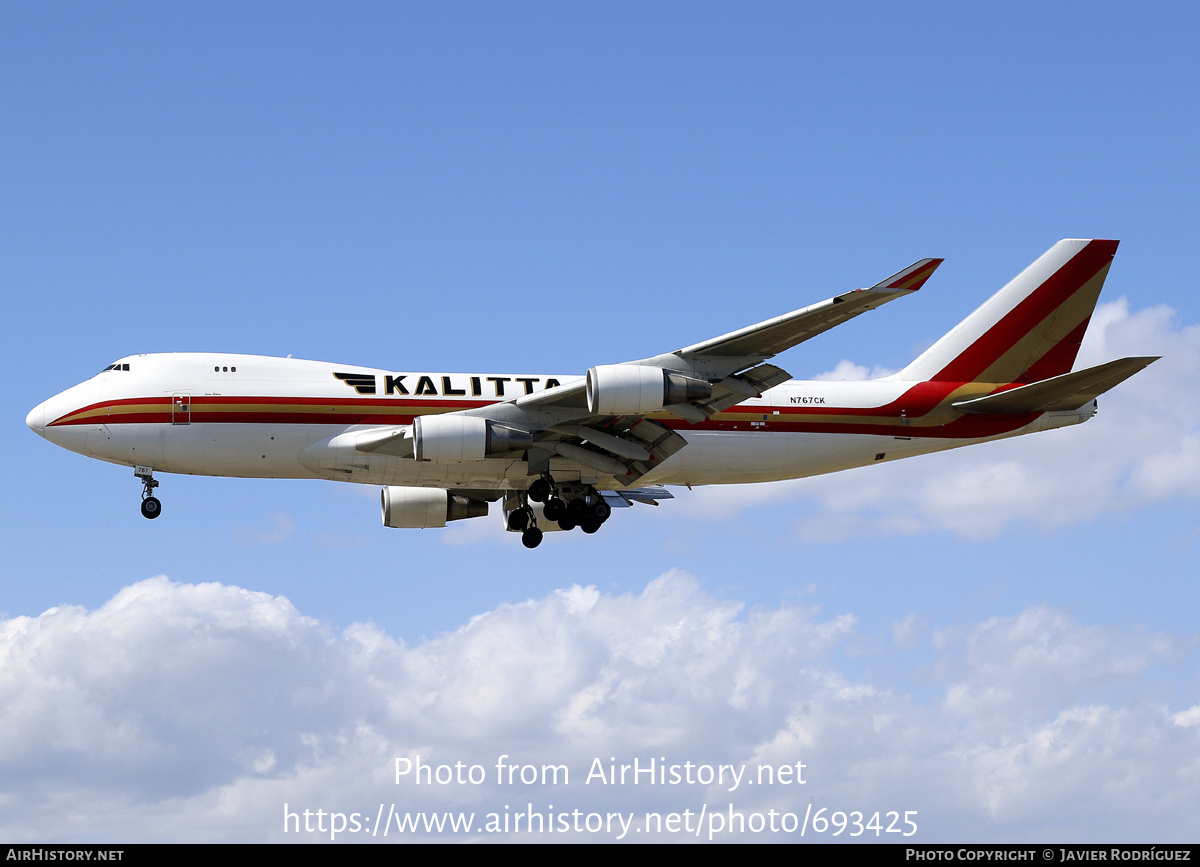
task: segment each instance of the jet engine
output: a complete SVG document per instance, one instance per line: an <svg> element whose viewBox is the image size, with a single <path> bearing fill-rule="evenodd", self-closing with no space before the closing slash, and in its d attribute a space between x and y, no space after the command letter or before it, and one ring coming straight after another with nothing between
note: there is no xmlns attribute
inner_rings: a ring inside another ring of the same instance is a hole
<svg viewBox="0 0 1200 867"><path fill-rule="evenodd" d="M413 423L414 455L417 461L444 462L480 461L488 457L528 449L534 444L530 432L515 429L481 418L456 414L417 416Z"/></svg>
<svg viewBox="0 0 1200 867"><path fill-rule="evenodd" d="M618 365L598 365L587 372L586 389L589 412L601 415L636 415L659 410L671 405L709 399L712 395L712 387L710 383L656 367L643 365L622 364Z"/></svg>
<svg viewBox="0 0 1200 867"><path fill-rule="evenodd" d="M394 528L440 528L450 521L487 515L489 503L454 494L445 489L398 486L389 486L382 489L381 498L383 525Z"/></svg>

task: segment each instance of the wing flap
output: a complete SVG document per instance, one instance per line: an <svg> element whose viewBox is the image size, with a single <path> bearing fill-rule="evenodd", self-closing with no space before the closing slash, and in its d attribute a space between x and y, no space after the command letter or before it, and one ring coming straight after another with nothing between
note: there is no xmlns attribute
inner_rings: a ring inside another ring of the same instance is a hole
<svg viewBox="0 0 1200 867"><path fill-rule="evenodd" d="M650 460L650 454L646 449L630 440L623 438L583 425L562 425L554 427L553 431L587 440L591 444L619 457L631 460Z"/></svg>
<svg viewBox="0 0 1200 867"><path fill-rule="evenodd" d="M635 416L618 416L599 420L592 426L564 424L551 429L552 436L564 436L587 440L587 446L552 438L541 439L538 444L538 458L548 459L552 453L597 471L611 475L618 484L630 485L687 445L686 439L670 428L656 421ZM542 463L536 465L532 449L529 458L530 474L541 471ZM606 431L624 432L621 437Z"/></svg>
<svg viewBox="0 0 1200 867"><path fill-rule="evenodd" d="M762 364L736 375L728 377L714 385L714 398L697 405L708 417L730 408L749 398L758 397L764 392L790 379L790 373L772 364Z"/></svg>
<svg viewBox="0 0 1200 867"><path fill-rule="evenodd" d="M631 461L628 465L630 474L623 479L617 480L629 485L660 465L668 458L679 451L688 444L685 438L667 426L650 419L642 419L629 428L630 435L641 441L645 448L650 454L650 459L643 461Z"/></svg>
<svg viewBox="0 0 1200 867"><path fill-rule="evenodd" d="M1137 373L1158 359L1158 357L1127 357L1082 370L1073 372L986 396L952 404L953 408L964 412L1008 414L1075 410Z"/></svg>
<svg viewBox="0 0 1200 867"><path fill-rule="evenodd" d="M659 506L658 500L673 499L674 495L662 486L649 486L637 488L629 488L618 491L602 491L602 497L612 506L618 508L631 507L636 502L654 506Z"/></svg>

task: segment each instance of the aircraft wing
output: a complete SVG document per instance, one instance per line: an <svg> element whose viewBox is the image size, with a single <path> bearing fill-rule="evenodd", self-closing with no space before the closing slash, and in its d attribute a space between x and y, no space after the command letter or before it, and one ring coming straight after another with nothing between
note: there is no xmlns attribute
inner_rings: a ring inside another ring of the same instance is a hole
<svg viewBox="0 0 1200 867"><path fill-rule="evenodd" d="M704 417L734 405L742 399L755 396L791 377L783 369L759 363L863 313L918 290L944 260L926 257L869 288L854 290L821 302L664 355L627 364L649 365L696 375L702 370L708 374L705 378L714 384L717 400L727 395L738 395L739 399L716 407L708 406ZM586 408L586 381L582 379L552 389L514 399L519 406ZM735 380L723 381L741 371ZM750 367L759 371L751 376ZM697 420L691 415L684 415L689 420Z"/></svg>
<svg viewBox="0 0 1200 867"><path fill-rule="evenodd" d="M943 260L923 259L871 287L842 294L828 300L664 355L621 364L592 367L585 376L544 391L442 416L430 425L451 425L450 416L482 418L489 434L504 442L516 432L528 438L511 454L515 459L524 454L531 475L549 470L551 460L560 457L604 475L611 475L620 485L629 486L688 444L684 437L654 417L666 413L695 424L790 379L788 372L765 361L776 354L871 309L918 290ZM415 431L382 429L359 435L358 450L411 455Z"/></svg>
<svg viewBox="0 0 1200 867"><path fill-rule="evenodd" d="M927 257L869 288L856 290L792 312L679 350L676 354L686 357L750 357L766 359L830 329L862 313L919 289L944 260Z"/></svg>

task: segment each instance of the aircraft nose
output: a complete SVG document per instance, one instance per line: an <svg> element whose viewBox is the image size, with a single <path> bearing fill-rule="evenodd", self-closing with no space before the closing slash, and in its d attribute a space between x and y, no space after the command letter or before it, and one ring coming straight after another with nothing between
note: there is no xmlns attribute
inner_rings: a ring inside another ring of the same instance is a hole
<svg viewBox="0 0 1200 867"><path fill-rule="evenodd" d="M29 412L26 418L26 423L29 428L39 435L45 436L46 404L42 403Z"/></svg>

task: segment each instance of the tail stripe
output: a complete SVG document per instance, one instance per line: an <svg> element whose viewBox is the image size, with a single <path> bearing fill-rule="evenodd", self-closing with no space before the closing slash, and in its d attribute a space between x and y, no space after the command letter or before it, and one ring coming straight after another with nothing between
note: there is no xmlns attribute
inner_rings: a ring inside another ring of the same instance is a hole
<svg viewBox="0 0 1200 867"><path fill-rule="evenodd" d="M904 371L903 378L963 382L1031 382L1070 371L1119 242L1109 240L1061 241L1014 279Z"/></svg>

